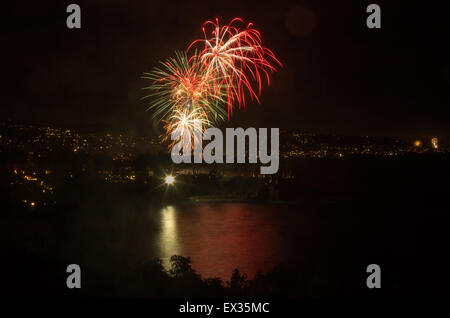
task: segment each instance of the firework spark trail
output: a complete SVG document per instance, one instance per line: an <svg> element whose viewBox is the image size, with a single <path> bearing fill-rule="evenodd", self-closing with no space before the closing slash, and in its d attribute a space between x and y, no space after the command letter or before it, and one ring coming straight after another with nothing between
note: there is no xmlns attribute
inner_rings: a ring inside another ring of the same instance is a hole
<svg viewBox="0 0 450 318"><path fill-rule="evenodd" d="M174 134L181 137L184 140L190 140L191 148L193 148L195 142L198 142L200 137L204 131L210 124L207 114L199 108L191 107L192 108L179 109L175 110L174 113L166 123L165 128L168 133L167 138L171 135ZM172 148L176 141L173 141L168 148Z"/></svg>
<svg viewBox="0 0 450 318"><path fill-rule="evenodd" d="M245 90L253 101L254 98L259 102L258 96L261 94L262 80L264 76L269 86L270 82L269 71L276 71L275 67L271 65L270 60L274 61L281 66L281 62L276 58L272 51L262 46L261 36L260 32L253 28L253 24L249 23L245 29L241 30L237 25L244 22L239 18L235 18L228 25L220 26L218 20L205 22L202 29L204 35L204 39L198 39L194 41L189 45L188 50L192 47L203 43L204 45L199 54L193 56L201 61L203 70L207 76L214 74L213 76L221 80L220 84L225 87L227 94L228 114L231 115L233 104L236 102L238 106L245 105ZM257 84L257 93L253 87L252 80ZM246 75L247 71L251 77ZM212 26L212 30L208 29Z"/></svg>
<svg viewBox="0 0 450 318"><path fill-rule="evenodd" d="M153 116L159 120L164 120L170 118L176 110L193 107L191 106L200 107L211 116L208 117L212 123L220 122L225 119L225 113L222 105L224 101L224 94L218 86L214 84L215 79L206 75L200 71L200 64L194 59L189 60L185 52L176 52L176 58L172 58L162 63L163 68L156 68L150 73L145 73L142 78L152 80L151 85L142 89L151 91L152 92L142 98L154 97L147 110L154 110Z"/></svg>

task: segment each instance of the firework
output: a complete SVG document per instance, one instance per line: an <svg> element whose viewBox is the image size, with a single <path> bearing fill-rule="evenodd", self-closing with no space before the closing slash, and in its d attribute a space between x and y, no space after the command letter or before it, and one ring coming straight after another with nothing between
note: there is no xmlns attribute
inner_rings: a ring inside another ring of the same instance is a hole
<svg viewBox="0 0 450 318"><path fill-rule="evenodd" d="M152 110L154 118L165 123L164 127L166 132L165 139L173 133L193 141L207 128L212 125L217 125L231 116L233 105L244 106L246 97L259 101L263 80L270 84L269 73L277 70L271 63L281 64L276 58L272 51L262 46L261 36L251 23L242 29L238 26L243 23L243 19L235 18L228 25L220 26L218 20L205 22L203 26L204 39L194 40L185 52L175 52L175 57L162 62L160 67L155 68L149 73L144 73L142 78L152 80L151 85L142 89L150 92L142 99L152 97L148 110ZM197 45L204 46L198 51L193 49ZM190 50L193 50L192 56L187 56ZM173 148L173 142L168 148Z"/></svg>
<svg viewBox="0 0 450 318"><path fill-rule="evenodd" d="M215 123L219 123L225 119L225 113L223 109L224 97L224 93L221 88L215 85L215 79L202 73L200 69L200 65L195 58L188 59L186 52L175 52L176 57L161 63L163 68L154 68L151 73L145 73L142 78L152 80L152 84L142 89L151 91L152 92L142 98L154 97L147 110L154 110L153 117L159 120L165 120L173 116L174 112L194 107L208 113L208 122ZM199 113L198 111L193 113Z"/></svg>
<svg viewBox="0 0 450 318"><path fill-rule="evenodd" d="M191 106L190 108L176 109L170 117L166 122L165 129L167 133L166 138L173 134L180 137L184 140L190 140L190 144L192 149L194 147L194 143L199 141L205 129L211 125L206 112L199 107ZM168 148L172 148L176 141L173 141Z"/></svg>
<svg viewBox="0 0 450 318"><path fill-rule="evenodd" d="M238 26L244 22L239 18L235 18L228 25L220 26L218 20L205 22L202 29L204 34L204 38L193 41L188 48L188 52L192 46L204 44L199 54L195 54L194 58L200 60L202 70L207 77L211 76L225 88L227 95L228 115L232 113L233 104L240 106L245 104L246 91L251 100L255 99L259 102L258 97L261 93L263 78L270 84L270 78L269 73L277 69L270 63L273 62L281 66L281 64L272 51L262 46L261 35L259 31L253 28L253 24L249 23L245 28L241 29Z"/></svg>

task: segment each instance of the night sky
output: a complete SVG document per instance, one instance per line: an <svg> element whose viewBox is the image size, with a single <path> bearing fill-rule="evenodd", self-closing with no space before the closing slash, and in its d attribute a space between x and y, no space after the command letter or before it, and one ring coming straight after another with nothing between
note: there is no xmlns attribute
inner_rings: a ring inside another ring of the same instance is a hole
<svg viewBox="0 0 450 318"><path fill-rule="evenodd" d="M141 89L149 83L139 77L143 71L149 71L162 60L173 55L175 50L185 49L192 40L202 37L201 27L204 21L218 17L223 24L237 16L254 23L263 35L263 44L274 52L284 66L272 76L272 86L264 87L260 105L250 102L244 110L236 111L227 126L274 127L296 129L307 132L360 135L396 136L403 137L427 136L450 137L450 112L449 108L450 64L449 46L450 24L445 8L425 2L420 4L412 1L121 1L45 1L33 2L17 1L14 7L4 7L2 17L3 65L1 118L20 122L88 129L124 130L129 132L144 133L154 131L150 113L145 113L147 102L139 100L143 95ZM366 8L369 3L378 3L382 10L382 30L369 30L366 26ZM66 7L70 2L81 5L82 30L66 28Z"/></svg>

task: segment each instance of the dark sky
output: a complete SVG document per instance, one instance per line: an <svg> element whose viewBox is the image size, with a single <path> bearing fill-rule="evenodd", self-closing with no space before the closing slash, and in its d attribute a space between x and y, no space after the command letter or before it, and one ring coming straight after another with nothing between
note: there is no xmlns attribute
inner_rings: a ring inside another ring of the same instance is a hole
<svg viewBox="0 0 450 318"><path fill-rule="evenodd" d="M264 45L273 50L285 67L272 76L272 85L263 89L261 104L249 103L246 108L236 111L227 126L240 126L291 128L311 132L353 135L381 135L407 137L436 135L450 138L450 112L449 108L450 64L449 46L450 24L445 8L428 2L396 1L170 1L71 1L16 2L14 7L2 8L3 57L1 118L30 123L96 129L120 129L139 132L153 131L151 114L145 112L146 102L139 99L143 94L140 88L149 84L139 76L178 50L185 49L192 40L202 36L201 27L204 21L218 17L224 23L236 16L252 22L262 33ZM366 5L377 2L382 8L382 30L369 30L366 26ZM66 6L70 3L80 4L82 13L82 30L71 30L66 27Z"/></svg>

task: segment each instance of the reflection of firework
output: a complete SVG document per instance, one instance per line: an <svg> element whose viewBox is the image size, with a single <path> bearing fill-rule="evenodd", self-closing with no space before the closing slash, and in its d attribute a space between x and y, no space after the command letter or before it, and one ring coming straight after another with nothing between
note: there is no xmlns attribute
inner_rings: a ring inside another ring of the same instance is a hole
<svg viewBox="0 0 450 318"><path fill-rule="evenodd" d="M250 22L245 29L241 30L237 25L244 21L239 18L235 18L227 25L221 27L217 18L215 22L209 21L205 22L203 27L204 39L194 40L187 49L199 43L203 43L204 47L197 57L201 61L203 70L207 76L213 76L226 88L228 100L228 110L230 114L234 102L240 105L245 105L245 91L247 91L251 99L255 98L259 102L258 95L261 95L262 77L266 79L269 85L270 80L268 71L275 71L275 69L270 63L268 59L272 60L281 65L272 52L261 45L261 37L260 32L253 28ZM257 94L252 86L252 79L258 87Z"/></svg>

